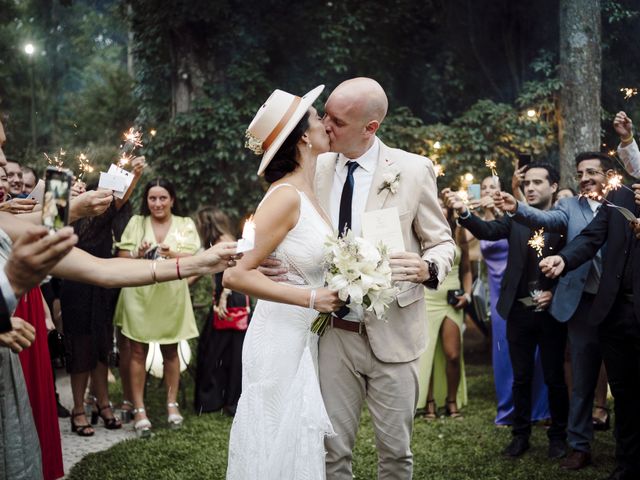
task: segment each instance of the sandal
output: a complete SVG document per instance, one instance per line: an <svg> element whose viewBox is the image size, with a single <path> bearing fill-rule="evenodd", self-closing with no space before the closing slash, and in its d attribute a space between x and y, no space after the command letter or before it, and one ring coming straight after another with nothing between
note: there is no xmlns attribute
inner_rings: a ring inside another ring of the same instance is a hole
<svg viewBox="0 0 640 480"><path fill-rule="evenodd" d="M183 423L184 419L180 414L173 413L168 415L167 420L168 424L171 429L177 429L181 427ZM170 402L166 404L168 408L178 408L179 404L176 402Z"/></svg>
<svg viewBox="0 0 640 480"><path fill-rule="evenodd" d="M135 408L131 411L133 415L140 414L145 414L145 418L140 419L134 423L134 430L139 438L150 438L153 434L151 430L152 425L148 418L146 418L146 412L144 406L139 408Z"/></svg>
<svg viewBox="0 0 640 480"><path fill-rule="evenodd" d="M132 410L134 409L133 403L128 400L122 400L118 409L120 414L120 419L122 423L129 423L133 418Z"/></svg>
<svg viewBox="0 0 640 480"><path fill-rule="evenodd" d="M71 431L82 437L89 437L94 435L95 431L89 423L85 424L79 425L74 422L74 417L84 416L85 414L84 410L78 413L72 412L70 422L71 420Z"/></svg>
<svg viewBox="0 0 640 480"><path fill-rule="evenodd" d="M119 418L113 414L113 407L110 401L105 407L100 407L96 401L95 406L97 410L93 410L91 416L91 424L96 425L98 421L98 418L102 418L105 428L112 430L121 428L122 424ZM103 411L108 410L112 412L110 418L104 415Z"/></svg>
<svg viewBox="0 0 640 480"><path fill-rule="evenodd" d="M430 400L427 400L425 414L424 412L423 418L428 421L432 421L437 419L437 409L434 398ZM430 405L433 405L433 409L430 408Z"/></svg>
<svg viewBox="0 0 640 480"><path fill-rule="evenodd" d="M606 412L606 416L605 421L599 418L594 416L592 418L593 429L597 431L606 431L610 429L610 410L605 406L594 405L594 409L598 409Z"/></svg>
<svg viewBox="0 0 640 480"><path fill-rule="evenodd" d="M446 399L446 405L445 407L446 415L452 418L453 419L461 420L464 418L461 412L458 410L456 401L451 401L448 399ZM449 405L453 405L455 408L455 410L450 408Z"/></svg>

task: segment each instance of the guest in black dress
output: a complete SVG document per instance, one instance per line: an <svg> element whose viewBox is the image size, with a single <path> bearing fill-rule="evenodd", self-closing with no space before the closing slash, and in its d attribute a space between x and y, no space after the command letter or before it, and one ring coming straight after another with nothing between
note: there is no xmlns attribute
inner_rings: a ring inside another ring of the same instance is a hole
<svg viewBox="0 0 640 480"><path fill-rule="evenodd" d="M243 294L222 288L222 274L215 274L213 285L213 304L206 314L201 332L198 348L194 407L197 412L211 412L223 409L224 413L233 416L241 393L242 367L242 349L246 330L216 329L213 325L213 316L214 310L223 316L226 309L233 307L246 307L250 300ZM197 212L196 223L203 246L207 247L223 241L235 241L229 218L219 209L212 207L204 207Z"/></svg>

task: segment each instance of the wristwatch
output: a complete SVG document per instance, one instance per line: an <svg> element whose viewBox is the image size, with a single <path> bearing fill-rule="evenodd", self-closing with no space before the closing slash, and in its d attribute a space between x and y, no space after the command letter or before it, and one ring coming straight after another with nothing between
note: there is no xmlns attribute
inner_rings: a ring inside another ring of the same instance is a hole
<svg viewBox="0 0 640 480"><path fill-rule="evenodd" d="M434 262L426 260L426 262L428 267L429 277L423 284L426 287L432 289L436 289L438 285L438 274L439 270L437 264Z"/></svg>

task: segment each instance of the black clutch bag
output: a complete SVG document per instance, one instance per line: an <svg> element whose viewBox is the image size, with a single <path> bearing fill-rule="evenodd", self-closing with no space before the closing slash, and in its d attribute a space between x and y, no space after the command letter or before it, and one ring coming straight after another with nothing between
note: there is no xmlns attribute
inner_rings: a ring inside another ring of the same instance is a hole
<svg viewBox="0 0 640 480"><path fill-rule="evenodd" d="M462 289L457 289L455 290L448 290L447 293L447 302L448 304L453 306L459 303L457 302L459 301L457 297L465 295L464 294L464 290Z"/></svg>

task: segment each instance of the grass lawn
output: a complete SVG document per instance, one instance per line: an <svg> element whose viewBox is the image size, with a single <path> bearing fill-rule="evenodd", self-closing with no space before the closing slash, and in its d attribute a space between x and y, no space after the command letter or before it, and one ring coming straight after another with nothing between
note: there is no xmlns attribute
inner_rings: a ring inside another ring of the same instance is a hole
<svg viewBox="0 0 640 480"><path fill-rule="evenodd" d="M546 458L547 441L544 428L537 426L533 430L531 450L520 460L509 460L501 458L500 451L510 439L510 429L496 428L492 422L494 414L494 393L490 366L482 365L467 365L470 405L464 409L465 418L461 421L442 418L431 423L416 419L412 447L414 454L414 479L445 480L518 479L534 480L577 479L586 480L603 478L613 467L614 442L610 431L596 434L594 465L579 472L567 472L560 469L557 463ZM227 443L231 420L219 413L199 415L187 408L182 408L186 419L184 427L178 431L167 430L163 404L164 391L155 378L149 386L147 404L156 435L150 440L131 440L120 443L105 451L87 456L71 470L68 478L76 480L143 479L224 479L227 454ZM368 413L364 411L354 456L354 474L356 479L375 479L377 462L374 436ZM193 398L191 380L185 375L187 399ZM118 393L114 392L114 399L118 400Z"/></svg>

